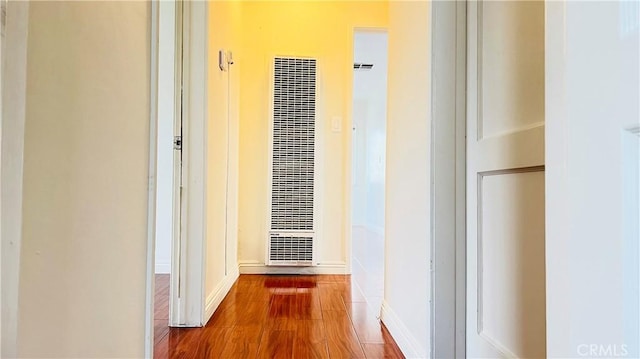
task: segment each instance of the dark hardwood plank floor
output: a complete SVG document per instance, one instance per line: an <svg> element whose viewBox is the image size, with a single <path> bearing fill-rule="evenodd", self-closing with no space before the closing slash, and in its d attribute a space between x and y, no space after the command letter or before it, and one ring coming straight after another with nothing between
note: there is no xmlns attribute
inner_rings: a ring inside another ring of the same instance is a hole
<svg viewBox="0 0 640 359"><path fill-rule="evenodd" d="M202 328L168 328L169 275L156 275L154 358L235 358L239 359L258 358L314 359L319 358L404 358L391 336L369 308L359 292L352 288L352 276L328 275L306 276L299 275L295 276L241 275L206 326Z"/></svg>

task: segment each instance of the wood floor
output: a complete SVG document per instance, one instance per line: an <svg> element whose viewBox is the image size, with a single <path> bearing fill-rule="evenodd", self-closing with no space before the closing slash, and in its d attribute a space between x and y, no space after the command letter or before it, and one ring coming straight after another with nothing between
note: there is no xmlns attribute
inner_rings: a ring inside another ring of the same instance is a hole
<svg viewBox="0 0 640 359"><path fill-rule="evenodd" d="M156 351L160 342L168 335L170 328L168 327L169 309L169 298L170 274L155 274L155 286L154 309L154 346Z"/></svg>
<svg viewBox="0 0 640 359"><path fill-rule="evenodd" d="M293 358L297 359L316 358L404 358L386 329L376 318L375 311L368 307L361 294L351 288L351 276L283 276L241 275L214 315L204 328L166 328L168 307L168 276L160 275L157 279L156 293L155 358Z"/></svg>

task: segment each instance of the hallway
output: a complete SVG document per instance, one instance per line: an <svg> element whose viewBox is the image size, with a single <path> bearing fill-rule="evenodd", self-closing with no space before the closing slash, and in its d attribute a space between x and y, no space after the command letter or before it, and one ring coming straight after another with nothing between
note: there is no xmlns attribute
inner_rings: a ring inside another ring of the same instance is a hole
<svg viewBox="0 0 640 359"><path fill-rule="evenodd" d="M363 297L351 283L351 277L347 275L287 276L241 275L214 315L205 327L190 329L172 328L167 330L158 320L155 330L154 358L356 358L404 358L386 329L368 309ZM168 307L163 305L161 298L168 298L165 276L157 276L156 296L158 305L155 318L165 318Z"/></svg>

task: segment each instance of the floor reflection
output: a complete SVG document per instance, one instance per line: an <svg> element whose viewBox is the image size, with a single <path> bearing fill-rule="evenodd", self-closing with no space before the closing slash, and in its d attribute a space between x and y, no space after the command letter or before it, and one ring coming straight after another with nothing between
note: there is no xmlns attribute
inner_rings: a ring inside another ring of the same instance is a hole
<svg viewBox="0 0 640 359"><path fill-rule="evenodd" d="M167 328L167 334L154 344L154 357L159 358L302 358L403 358L397 346L385 328L370 310L361 291L353 289L352 276L345 275L291 276L241 275L207 324L201 328Z"/></svg>

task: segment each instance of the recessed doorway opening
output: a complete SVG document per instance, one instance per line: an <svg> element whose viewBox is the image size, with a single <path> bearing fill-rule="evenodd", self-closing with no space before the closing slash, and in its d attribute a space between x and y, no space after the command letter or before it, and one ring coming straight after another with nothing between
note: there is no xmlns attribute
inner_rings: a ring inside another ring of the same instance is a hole
<svg viewBox="0 0 640 359"><path fill-rule="evenodd" d="M362 293L372 311L379 313L384 295L384 238L385 202L386 123L387 119L387 62L388 36L385 30L356 30L354 34L354 53L352 113L352 161L351 172L352 264L352 274L354 283Z"/></svg>

